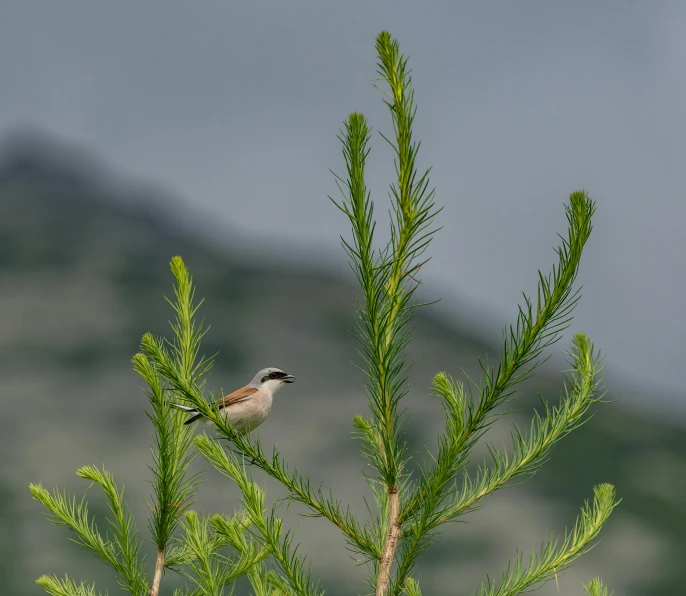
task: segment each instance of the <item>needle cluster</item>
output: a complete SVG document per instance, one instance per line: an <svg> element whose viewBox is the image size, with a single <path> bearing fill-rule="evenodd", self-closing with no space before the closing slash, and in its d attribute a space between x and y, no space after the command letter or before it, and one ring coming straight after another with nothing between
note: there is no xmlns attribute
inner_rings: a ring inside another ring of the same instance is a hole
<svg viewBox="0 0 686 596"><path fill-rule="evenodd" d="M566 206L567 231L556 250L557 258L549 274L540 273L534 299L524 295L515 323L504 330L500 358L496 366L480 360L480 377L458 379L443 371L435 374L432 390L444 412L445 425L425 466L412 466L403 432L403 399L407 396L410 367L407 356L413 310L425 306L414 299L438 215L428 169L417 168L420 143L414 140L412 130L417 111L408 60L388 32L377 36L378 83L391 117L393 135L381 135L394 152L395 176L389 195L391 204L389 241L379 244L374 204L364 178L372 131L363 114L351 113L339 133L346 175L334 175L341 197L332 201L350 222L351 237L341 239L359 286L356 332L370 413L353 418L354 429L372 473L366 476L377 507L366 519L358 519L345 504L288 463L275 446L267 451L257 436L238 434L216 406L217 396L205 389L213 358L201 357L200 344L206 329L195 321L198 309L193 281L180 256L171 260L175 284L171 341L146 333L133 360L134 369L147 382L148 415L155 433L151 467L153 491L148 529L156 550L152 580L133 518L111 473L88 465L76 473L102 488L111 508L107 532L99 530L84 501L31 484L32 495L49 510L52 522L69 527L75 541L114 569L123 588L132 594L158 596L165 572L176 572L188 581L174 596L227 595L239 578L247 578L256 596L292 595L319 596L324 593L294 541L294 531L284 528L275 504L267 504L264 492L252 477L255 469L282 483L292 501L304 507L308 515L324 518L338 527L357 559L368 565L370 591L379 596L421 596L416 573L420 556L431 547L445 524L465 517L495 491L526 481L548 460L556 443L587 421L592 407L602 400L602 358L586 335L574 334L569 351L569 368L558 404L545 399L525 430L513 425L510 447L489 444L490 458L470 472L466 470L475 444L484 438L494 420L503 415L501 406L514 399L522 382L532 376L545 358L544 353L569 326L580 295L575 283L583 250L591 232L595 205L585 192L572 193ZM478 590L479 596L516 596L556 577L591 547L618 502L612 485L604 484L594 487L592 500L583 504L575 524L560 538L547 536L526 562L519 552L497 582L487 577ZM191 509L200 478L188 472L194 453L198 453L241 490L240 508L231 515L202 516ZM45 575L37 582L55 596L93 596L95 587ZM176 400L194 407L208 419L216 433L195 435L184 423L185 416L169 405ZM607 596L607 590L598 578L584 586L589 596Z"/></svg>

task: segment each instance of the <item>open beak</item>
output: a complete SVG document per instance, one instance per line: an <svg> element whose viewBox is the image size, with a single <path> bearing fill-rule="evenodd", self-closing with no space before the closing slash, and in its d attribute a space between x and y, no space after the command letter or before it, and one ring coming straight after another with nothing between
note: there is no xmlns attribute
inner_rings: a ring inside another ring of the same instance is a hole
<svg viewBox="0 0 686 596"><path fill-rule="evenodd" d="M294 383L296 379L295 377L291 375L286 375L288 376L283 377L283 382L288 383Z"/></svg>

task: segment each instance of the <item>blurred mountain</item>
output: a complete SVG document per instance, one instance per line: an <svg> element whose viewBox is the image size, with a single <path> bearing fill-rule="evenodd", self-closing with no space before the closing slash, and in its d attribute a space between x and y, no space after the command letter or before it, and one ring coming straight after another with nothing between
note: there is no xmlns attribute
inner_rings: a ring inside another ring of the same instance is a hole
<svg viewBox="0 0 686 596"><path fill-rule="evenodd" d="M79 495L89 487L73 473L84 464L103 464L123 483L144 534L151 430L143 411L147 403L129 363L143 332L167 333L171 312L163 297L173 292L168 260L177 253L184 258L205 301L201 314L212 327L204 342L205 353L220 353L210 381L213 388L229 390L246 382L261 366L278 366L298 376L298 382L280 392L270 419L258 430L264 443L276 443L292 464L365 514L364 463L350 437L352 415L366 411L361 374L349 363L355 359L353 285L319 267L257 263L248 244L236 241L228 251L209 247L202 224L184 222L181 205L150 186L132 184L108 171L84 151L74 151L39 136L15 138L2 149L0 167L0 382L0 592L20 596L42 593L33 582L40 573L68 573L79 580L96 580L101 591L118 588L105 568L67 541L66 530L48 525L39 506L29 498L28 482L65 487ZM668 420L623 405L623 397L610 387L608 398L617 402L597 407L591 421L563 441L548 464L526 485L501 491L462 523L449 526L422 562L418 577L426 594L470 593L487 572L497 578L519 545L525 552L540 544L548 530L560 534L597 482L613 482L623 500L595 550L559 579L559 594L582 594L581 583L600 574L616 592L629 596L682 594L686 575L686 430ZM406 428L412 450L422 452L424 443L431 447L442 423L439 405L430 395L430 379L437 370L474 372L477 355L497 357L498 347L424 312L416 317L412 356L418 358L406 404L411 413ZM296 536L328 594L363 593L365 568L352 561L341 536L327 521L301 517L302 509L281 507L287 523L297 525ZM512 421L522 424L537 392L550 400L558 400L563 376L545 366L516 403L522 410L502 419L490 436L497 442L505 440ZM210 471L195 505L206 513L230 511L239 504L236 490ZM94 489L89 494L95 515L104 515L103 500ZM284 495L278 486L261 477L272 500ZM558 594L554 581L539 593ZM166 589L177 580L165 578Z"/></svg>

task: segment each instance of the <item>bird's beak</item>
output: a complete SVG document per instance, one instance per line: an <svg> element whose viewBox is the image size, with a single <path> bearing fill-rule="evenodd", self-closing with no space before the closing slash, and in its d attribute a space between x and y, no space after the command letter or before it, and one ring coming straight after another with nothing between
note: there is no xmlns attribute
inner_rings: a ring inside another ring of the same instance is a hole
<svg viewBox="0 0 686 596"><path fill-rule="evenodd" d="M288 376L283 377L283 382L288 383L294 383L296 379L295 377L291 375L286 375Z"/></svg>

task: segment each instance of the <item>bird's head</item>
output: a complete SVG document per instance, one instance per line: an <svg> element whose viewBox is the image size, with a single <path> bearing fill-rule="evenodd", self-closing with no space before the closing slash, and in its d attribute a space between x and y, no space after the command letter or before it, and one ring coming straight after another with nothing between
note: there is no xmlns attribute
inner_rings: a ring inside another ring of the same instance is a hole
<svg viewBox="0 0 686 596"><path fill-rule="evenodd" d="M271 367L260 370L254 377L250 384L250 386L266 389L272 393L278 390L286 383L292 383L296 380L294 376L290 375L278 368Z"/></svg>

